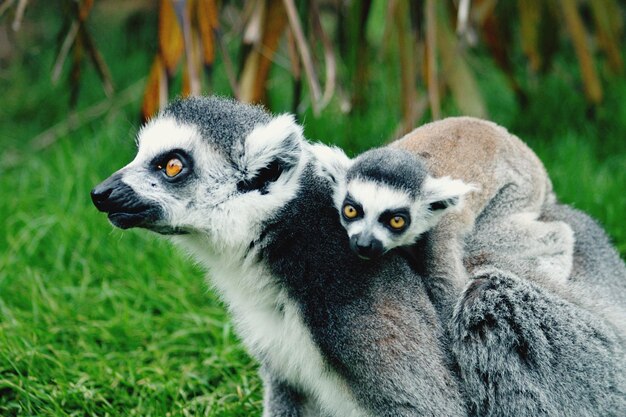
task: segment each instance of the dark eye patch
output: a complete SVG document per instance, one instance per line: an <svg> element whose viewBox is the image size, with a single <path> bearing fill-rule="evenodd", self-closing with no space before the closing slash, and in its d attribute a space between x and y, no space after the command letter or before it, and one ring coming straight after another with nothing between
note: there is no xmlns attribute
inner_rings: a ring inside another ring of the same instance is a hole
<svg viewBox="0 0 626 417"><path fill-rule="evenodd" d="M262 194L267 194L269 185L278 180L281 175L284 171L284 167L278 159L276 159L267 166L259 170L254 177L237 182L237 190L240 192L247 192L257 190Z"/></svg>
<svg viewBox="0 0 626 417"><path fill-rule="evenodd" d="M384 211L379 217L378 221L386 227L386 228L394 233L401 233L407 229L411 223L411 219L410 212L408 208L400 208L396 209L392 209ZM401 229L395 229L391 227L389 223L392 218L397 216L402 217L405 221L405 226Z"/></svg>
<svg viewBox="0 0 626 417"><path fill-rule="evenodd" d="M341 211L342 216L347 222L357 220L363 217L364 215L364 211L362 205L356 202L350 194L348 194L344 200ZM357 216L353 218L349 218L344 215L343 208L347 205L349 205L355 208L357 212Z"/></svg>
<svg viewBox="0 0 626 417"><path fill-rule="evenodd" d="M193 158L185 151L181 149L174 149L163 153L152 159L150 166L153 171L160 172L165 180L171 183L177 183L182 181L190 175L193 171ZM169 161L174 158L177 158L183 163L183 167L180 173L173 177L168 177L165 173L164 169Z"/></svg>

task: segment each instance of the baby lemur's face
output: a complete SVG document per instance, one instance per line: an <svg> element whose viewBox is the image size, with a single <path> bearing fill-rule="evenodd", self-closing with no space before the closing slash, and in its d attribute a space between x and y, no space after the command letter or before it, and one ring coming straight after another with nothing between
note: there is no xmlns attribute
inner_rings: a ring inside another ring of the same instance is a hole
<svg viewBox="0 0 626 417"><path fill-rule="evenodd" d="M341 208L341 221L349 236L351 249L363 258L375 258L396 247L410 245L428 228L427 217L420 212L424 211L410 194L401 189L396 189L377 182L360 179L356 179L347 183L346 192Z"/></svg>
<svg viewBox="0 0 626 417"><path fill-rule="evenodd" d="M445 212L461 207L462 196L474 188L457 179L431 177L422 161L411 154L397 149L382 148L366 152L357 158L348 170L343 183L339 184L335 198L335 203L340 213L340 220L349 235L351 249L361 257L367 259L375 258L395 248L412 245L426 232L434 227Z"/></svg>

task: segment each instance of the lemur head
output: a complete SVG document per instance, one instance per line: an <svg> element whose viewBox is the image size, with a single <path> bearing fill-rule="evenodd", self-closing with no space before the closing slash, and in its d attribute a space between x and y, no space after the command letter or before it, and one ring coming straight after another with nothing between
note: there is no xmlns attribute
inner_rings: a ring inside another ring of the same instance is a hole
<svg viewBox="0 0 626 417"><path fill-rule="evenodd" d="M335 197L335 203L340 213L341 221L348 233L351 247L359 256L367 259L377 257L394 248L414 244L423 233L434 227L443 214L449 210L461 208L463 196L474 188L459 180L454 180L447 177L437 178L430 176L423 162L413 155L403 150L386 147L368 151L356 158L348 169L344 181L340 182Z"/></svg>
<svg viewBox="0 0 626 417"><path fill-rule="evenodd" d="M302 130L291 115L272 116L260 107L242 104L229 99L204 97L175 101L141 129L138 135L138 152L134 160L95 188L92 192L93 202L100 211L106 212L113 225L121 228L142 227L162 234L196 236L201 235L204 243L217 250L248 245L257 238L263 225L296 194L299 182L298 177L304 163Z"/></svg>

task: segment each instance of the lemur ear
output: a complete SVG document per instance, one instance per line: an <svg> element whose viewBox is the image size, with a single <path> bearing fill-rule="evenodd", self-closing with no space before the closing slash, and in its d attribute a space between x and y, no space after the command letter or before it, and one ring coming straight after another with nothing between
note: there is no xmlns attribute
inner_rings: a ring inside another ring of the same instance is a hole
<svg viewBox="0 0 626 417"><path fill-rule="evenodd" d="M265 125L257 127L251 132L245 140L243 156L241 161L242 167L245 171L251 174L269 166L277 163L281 165L283 169L287 169L297 164L301 156L301 152L303 139L303 134L301 126L297 124L292 114L284 114L276 117Z"/></svg>
<svg viewBox="0 0 626 417"><path fill-rule="evenodd" d="M473 185L467 184L460 180L451 179L450 177L444 177L436 178L428 176L424 181L423 186L423 194L430 211L434 213L442 213L447 210L462 207L464 196L468 193L479 189Z"/></svg>
<svg viewBox="0 0 626 417"><path fill-rule="evenodd" d="M237 183L237 190L245 193L253 191L257 191L263 194L267 194L270 185L279 180L284 172L297 165L302 155L302 145L304 141L301 128L296 122L292 115L285 114L275 118L265 125L256 127L245 139L243 151L239 160L239 167L244 174L243 178Z"/></svg>
<svg viewBox="0 0 626 417"><path fill-rule="evenodd" d="M310 145L309 149L313 155L317 174L328 179L336 185L343 181L348 170L354 162L340 148L317 143Z"/></svg>

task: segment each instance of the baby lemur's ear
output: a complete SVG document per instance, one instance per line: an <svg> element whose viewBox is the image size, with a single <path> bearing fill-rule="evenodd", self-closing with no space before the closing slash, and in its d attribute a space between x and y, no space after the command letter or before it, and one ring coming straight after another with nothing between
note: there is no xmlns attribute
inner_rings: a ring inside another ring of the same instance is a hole
<svg viewBox="0 0 626 417"><path fill-rule="evenodd" d="M423 197L428 206L430 211L434 213L442 213L450 209L460 209L463 203L464 197L467 193L478 190L478 187L449 177L444 177L436 178L428 176L424 181L423 186Z"/></svg>
<svg viewBox="0 0 626 417"><path fill-rule="evenodd" d="M342 183L349 168L352 166L353 162L340 148L317 143L315 144L311 144L309 148L313 155L317 174L326 178L336 185Z"/></svg>

